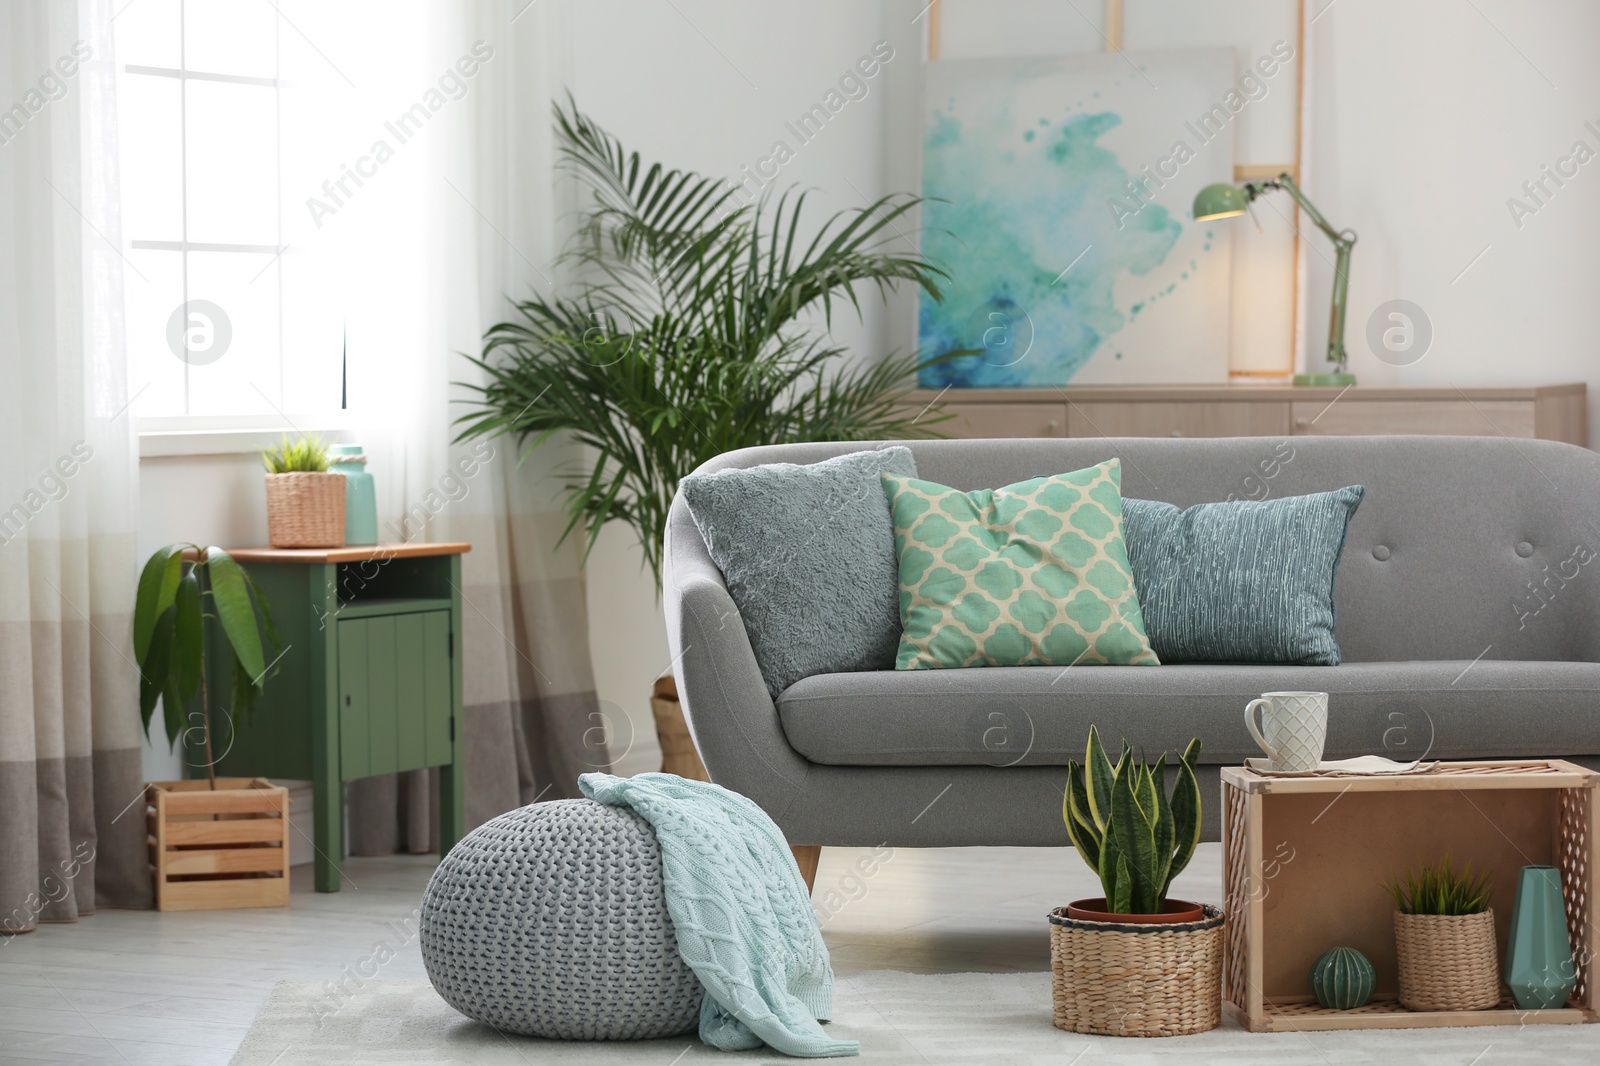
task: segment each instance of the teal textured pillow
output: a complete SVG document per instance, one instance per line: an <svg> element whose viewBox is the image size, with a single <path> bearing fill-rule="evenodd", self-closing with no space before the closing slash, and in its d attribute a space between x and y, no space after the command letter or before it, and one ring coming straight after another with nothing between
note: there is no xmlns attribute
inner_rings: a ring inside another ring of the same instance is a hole
<svg viewBox="0 0 1600 1066"><path fill-rule="evenodd" d="M899 564L900 611L903 627L895 669L934 669L992 665L1159 664L1147 640L1123 539L1118 460L1071 473L1037 478L1000 488L965 492L939 484L886 474L881 479L890 502Z"/></svg>
<svg viewBox="0 0 1600 1066"><path fill-rule="evenodd" d="M769 692L774 697L801 678L822 673L890 669L899 637L895 551L888 509L879 481L880 473L916 474L915 462L908 447L896 446L848 454L810 465L782 463L688 475L679 488L738 609Z"/></svg>
<svg viewBox="0 0 1600 1066"><path fill-rule="evenodd" d="M1150 640L1163 663L1208 662L1338 665L1341 653L1335 638L1334 580L1349 522L1364 495L1364 486L1350 486L1335 491L1269 500L1199 504L1182 511L1171 504L1135 499L1123 500L1126 543Z"/></svg>

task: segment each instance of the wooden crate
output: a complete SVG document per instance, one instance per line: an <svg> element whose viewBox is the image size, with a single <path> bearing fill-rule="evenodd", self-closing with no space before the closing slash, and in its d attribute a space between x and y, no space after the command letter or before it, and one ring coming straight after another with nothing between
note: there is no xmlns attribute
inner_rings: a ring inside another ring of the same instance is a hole
<svg viewBox="0 0 1600 1066"><path fill-rule="evenodd" d="M146 785L146 809L151 867L158 909L165 911L289 906L289 801L287 789L258 778L218 778L214 792L206 780L153 782Z"/></svg>
<svg viewBox="0 0 1600 1066"><path fill-rule="evenodd" d="M1600 1020L1593 963L1600 949L1594 910L1600 866L1600 774L1560 760L1444 763L1427 772L1387 776L1274 778L1231 766L1221 771L1225 907L1228 917L1223 986L1224 1008L1252 1032L1485 1025L1570 1024ZM1576 990L1564 1009L1519 1011L1505 993L1498 1008L1483 1011L1413 1012L1398 1005L1392 898L1381 886L1398 871L1446 854L1490 875L1501 966L1521 866L1550 865L1560 868L1578 977ZM1309 972L1318 955L1337 945L1364 951L1378 970L1377 992L1368 1005L1350 1012L1321 1008L1310 994Z"/></svg>

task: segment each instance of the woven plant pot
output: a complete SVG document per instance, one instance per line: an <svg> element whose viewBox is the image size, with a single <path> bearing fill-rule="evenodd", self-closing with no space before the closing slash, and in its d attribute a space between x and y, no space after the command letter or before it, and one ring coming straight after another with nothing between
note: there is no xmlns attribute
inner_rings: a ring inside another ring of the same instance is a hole
<svg viewBox="0 0 1600 1066"><path fill-rule="evenodd" d="M344 546L346 483L344 475L336 473L297 472L265 475L269 543L276 548L323 548Z"/></svg>
<svg viewBox="0 0 1600 1066"><path fill-rule="evenodd" d="M1399 973L1399 1002L1406 1008L1418 1011L1466 1011L1493 1008L1500 1002L1495 925L1492 908L1476 914L1455 916L1395 914L1394 921Z"/></svg>
<svg viewBox="0 0 1600 1066"><path fill-rule="evenodd" d="M1050 913L1052 970L1053 1021L1056 1028L1086 1034L1151 1037L1193 1034L1216 1028L1220 1022L1224 916L1216 906L1205 905L1201 921L1180 924L1138 925L1072 919L1062 907Z"/></svg>

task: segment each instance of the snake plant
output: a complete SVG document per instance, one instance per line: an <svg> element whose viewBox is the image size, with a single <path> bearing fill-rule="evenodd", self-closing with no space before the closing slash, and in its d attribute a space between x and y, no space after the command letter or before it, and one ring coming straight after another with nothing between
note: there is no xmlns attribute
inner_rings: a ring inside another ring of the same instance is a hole
<svg viewBox="0 0 1600 1066"><path fill-rule="evenodd" d="M1162 754L1152 766L1134 758L1126 743L1115 766L1110 762L1096 729L1091 725L1084 763L1068 762L1068 788L1063 805L1063 815L1071 841L1084 861L1097 873L1103 886L1107 911L1118 914L1161 914L1172 880L1187 866L1200 840L1201 798L1194 768L1202 746L1198 739L1192 740L1178 762L1176 782L1169 798L1165 790L1166 754Z"/></svg>

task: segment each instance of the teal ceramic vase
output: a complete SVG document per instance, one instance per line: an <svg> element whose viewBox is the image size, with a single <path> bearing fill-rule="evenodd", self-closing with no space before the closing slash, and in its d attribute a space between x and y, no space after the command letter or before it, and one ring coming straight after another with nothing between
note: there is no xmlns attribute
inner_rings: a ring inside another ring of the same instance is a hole
<svg viewBox="0 0 1600 1066"><path fill-rule="evenodd" d="M1358 950L1347 947L1336 947L1320 956L1311 969L1310 980L1314 996L1318 1004L1325 1008L1347 1010L1364 1006L1370 999L1376 987L1376 970L1370 959Z"/></svg>
<svg viewBox="0 0 1600 1066"><path fill-rule="evenodd" d="M1576 978L1559 870L1551 866L1526 866L1521 869L1508 937L1504 977L1518 1008L1526 1010L1563 1007L1575 988Z"/></svg>
<svg viewBox="0 0 1600 1066"><path fill-rule="evenodd" d="M346 476L346 499L345 546L374 545L378 543L374 477L366 470L366 459L361 444L335 444L330 447L331 471Z"/></svg>

